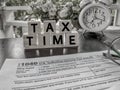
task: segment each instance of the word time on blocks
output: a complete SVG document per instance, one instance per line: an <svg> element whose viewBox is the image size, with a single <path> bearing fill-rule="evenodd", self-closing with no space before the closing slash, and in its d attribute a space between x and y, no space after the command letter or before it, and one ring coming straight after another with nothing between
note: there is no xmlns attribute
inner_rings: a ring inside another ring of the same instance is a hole
<svg viewBox="0 0 120 90"><path fill-rule="evenodd" d="M43 31L42 33L41 25L40 21L29 21L28 24L28 34L23 36L24 44L25 49L34 49L49 48L57 48L72 47L78 47L79 43L79 34L76 32L78 31L72 32L72 24L70 20L60 20L59 22L58 29L58 33L56 27L57 26L55 21L53 20L46 20L45 22L44 20L43 27Z"/></svg>

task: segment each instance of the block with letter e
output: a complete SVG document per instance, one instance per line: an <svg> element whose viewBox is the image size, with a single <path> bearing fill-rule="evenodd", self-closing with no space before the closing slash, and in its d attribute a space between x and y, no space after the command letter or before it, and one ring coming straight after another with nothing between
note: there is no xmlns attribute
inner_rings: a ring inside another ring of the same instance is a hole
<svg viewBox="0 0 120 90"><path fill-rule="evenodd" d="M78 47L79 43L79 34L77 33L66 33L65 36L65 47Z"/></svg>
<svg viewBox="0 0 120 90"><path fill-rule="evenodd" d="M37 36L35 35L25 35L23 36L24 44L25 49L33 49L37 48Z"/></svg>
<svg viewBox="0 0 120 90"><path fill-rule="evenodd" d="M29 21L28 24L28 34L31 35L41 33L41 26L40 21Z"/></svg>

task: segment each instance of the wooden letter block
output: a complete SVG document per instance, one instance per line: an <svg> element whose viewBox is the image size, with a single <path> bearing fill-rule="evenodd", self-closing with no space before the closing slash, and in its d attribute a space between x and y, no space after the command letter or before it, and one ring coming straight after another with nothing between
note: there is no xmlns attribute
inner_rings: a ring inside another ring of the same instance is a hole
<svg viewBox="0 0 120 90"><path fill-rule="evenodd" d="M65 41L65 36L62 32L62 34L58 34L54 33L55 34L51 34L51 47L55 48L56 47L64 47L65 43L64 45Z"/></svg>
<svg viewBox="0 0 120 90"><path fill-rule="evenodd" d="M77 47L79 44L79 34L77 33L66 33L65 37L66 35L65 42L65 47Z"/></svg>
<svg viewBox="0 0 120 90"><path fill-rule="evenodd" d="M71 32L72 28L72 25L71 20L60 20L59 23L59 28L60 32L66 33Z"/></svg>
<svg viewBox="0 0 120 90"><path fill-rule="evenodd" d="M54 20L46 20L48 21L44 21L44 33L52 33L56 32L56 21Z"/></svg>
<svg viewBox="0 0 120 90"><path fill-rule="evenodd" d="M31 35L41 33L41 28L40 21L29 21L28 24L28 34Z"/></svg>
<svg viewBox="0 0 120 90"><path fill-rule="evenodd" d="M38 48L50 48L50 34L38 34L38 44L39 42Z"/></svg>
<svg viewBox="0 0 120 90"><path fill-rule="evenodd" d="M25 35L23 36L24 44L25 49L33 49L37 48L37 39L36 35Z"/></svg>

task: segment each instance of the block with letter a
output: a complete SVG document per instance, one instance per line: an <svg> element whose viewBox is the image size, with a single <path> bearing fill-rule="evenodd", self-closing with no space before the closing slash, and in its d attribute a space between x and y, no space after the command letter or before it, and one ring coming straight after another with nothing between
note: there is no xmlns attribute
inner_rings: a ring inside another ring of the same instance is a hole
<svg viewBox="0 0 120 90"><path fill-rule="evenodd" d="M37 39L36 35L25 35L23 36L24 44L25 49L33 49L37 48Z"/></svg>
<svg viewBox="0 0 120 90"><path fill-rule="evenodd" d="M28 34L31 35L41 33L41 26L40 21L29 21L28 24Z"/></svg>
<svg viewBox="0 0 120 90"><path fill-rule="evenodd" d="M54 20L47 20L45 21L44 22L44 33L55 33L56 31L56 21Z"/></svg>

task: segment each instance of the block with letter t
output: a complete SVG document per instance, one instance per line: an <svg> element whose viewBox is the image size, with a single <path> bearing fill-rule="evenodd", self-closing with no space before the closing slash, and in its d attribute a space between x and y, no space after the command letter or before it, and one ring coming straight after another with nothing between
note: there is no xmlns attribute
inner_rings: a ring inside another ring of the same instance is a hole
<svg viewBox="0 0 120 90"><path fill-rule="evenodd" d="M37 36L35 35L25 35L23 36L24 44L24 48L27 49L33 49L37 48Z"/></svg>
<svg viewBox="0 0 120 90"><path fill-rule="evenodd" d="M41 26L40 21L29 21L28 24L28 34L31 35L41 33Z"/></svg>

